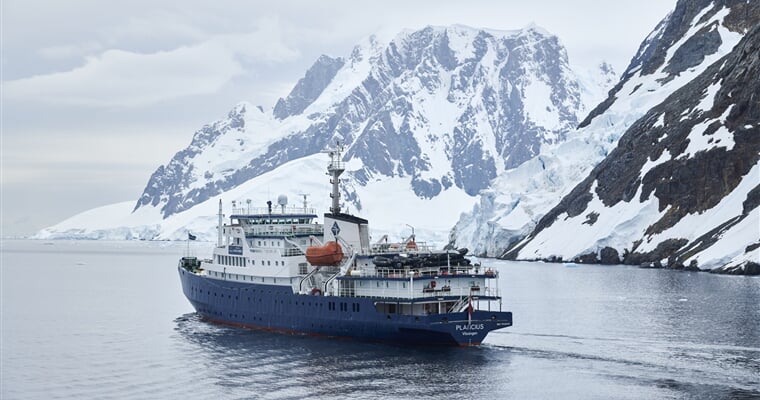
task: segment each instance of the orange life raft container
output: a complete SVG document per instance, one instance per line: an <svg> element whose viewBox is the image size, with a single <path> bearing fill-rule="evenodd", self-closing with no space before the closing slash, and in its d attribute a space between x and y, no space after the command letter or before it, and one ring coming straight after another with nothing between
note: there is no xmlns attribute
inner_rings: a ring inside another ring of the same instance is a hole
<svg viewBox="0 0 760 400"><path fill-rule="evenodd" d="M326 266L333 266L337 265L342 261L343 257L342 249L338 243L333 241L327 243L323 246L314 246L306 248L306 258L309 263L313 265Z"/></svg>

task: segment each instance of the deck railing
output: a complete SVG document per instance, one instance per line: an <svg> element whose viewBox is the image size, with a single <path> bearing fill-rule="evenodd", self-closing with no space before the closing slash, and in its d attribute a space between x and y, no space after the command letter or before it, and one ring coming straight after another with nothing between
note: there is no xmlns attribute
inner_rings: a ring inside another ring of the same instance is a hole
<svg viewBox="0 0 760 400"><path fill-rule="evenodd" d="M429 267L417 268L413 270L412 278L430 278L443 279L447 277L460 277L464 275L471 276L483 276L489 279L493 279L498 278L498 271L488 268L469 266L438 266L434 267ZM409 270L376 268L375 270L351 270L347 275L352 277L371 278L397 278L410 279Z"/></svg>
<svg viewBox="0 0 760 400"><path fill-rule="evenodd" d="M234 207L232 210L232 215L258 215L262 216L269 215L280 217L284 215L317 215L316 208L307 207L307 208L295 206L286 207L284 213L281 206L273 204L271 210L267 207Z"/></svg>
<svg viewBox="0 0 760 400"><path fill-rule="evenodd" d="M401 289L379 287L381 288L355 288L342 287L337 290L336 295L346 297L358 297L408 300L411 299L419 300L449 298L453 296L458 298L471 296L476 300L483 298L495 298L500 296L498 287L478 287L474 288L468 287L454 287L446 288L444 287L432 289L428 288L416 288L411 291L407 288Z"/></svg>

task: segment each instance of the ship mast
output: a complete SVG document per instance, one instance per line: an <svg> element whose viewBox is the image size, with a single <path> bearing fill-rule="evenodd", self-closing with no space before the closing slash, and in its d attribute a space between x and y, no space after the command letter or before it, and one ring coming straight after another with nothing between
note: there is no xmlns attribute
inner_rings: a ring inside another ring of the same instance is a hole
<svg viewBox="0 0 760 400"><path fill-rule="evenodd" d="M344 164L341 159L341 155L343 148L338 142L336 148L328 150L327 152L331 158L330 164L327 166L328 173L331 177L330 182L332 185L332 192L330 196L332 199L332 205L330 208L330 212L335 215L340 214L341 209L340 204L340 194L339 187L340 181L339 176L344 172L345 168Z"/></svg>
<svg viewBox="0 0 760 400"><path fill-rule="evenodd" d="M218 241L217 245L218 247L222 247L223 243L222 235L223 221L224 216L223 214L222 205L222 201L220 198L219 202L218 219L218 224L217 228L218 232Z"/></svg>

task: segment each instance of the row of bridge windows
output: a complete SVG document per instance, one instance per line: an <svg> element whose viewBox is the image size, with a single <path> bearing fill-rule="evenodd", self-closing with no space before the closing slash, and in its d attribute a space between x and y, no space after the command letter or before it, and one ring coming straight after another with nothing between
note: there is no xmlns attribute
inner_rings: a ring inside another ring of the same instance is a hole
<svg viewBox="0 0 760 400"><path fill-rule="evenodd" d="M249 259L246 265L246 258L239 256L216 255L216 263L223 265L236 266L240 267L255 266L257 262L253 259ZM272 261L270 260L260 260L260 266L272 266ZM285 262L276 260L274 262L274 266L285 266Z"/></svg>

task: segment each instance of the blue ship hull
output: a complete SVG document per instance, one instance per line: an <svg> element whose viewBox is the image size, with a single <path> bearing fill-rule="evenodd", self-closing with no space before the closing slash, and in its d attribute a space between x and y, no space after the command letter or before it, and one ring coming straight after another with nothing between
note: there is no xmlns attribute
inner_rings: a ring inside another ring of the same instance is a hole
<svg viewBox="0 0 760 400"><path fill-rule="evenodd" d="M463 346L479 345L490 331L512 326L512 312L475 310L471 312L463 312L427 315L408 315L383 313L376 310L375 303L381 299L373 298L296 295L289 286L270 285L219 280L195 274L178 266L183 292L199 314L206 319L223 324L294 334L301 334L409 344Z"/></svg>

